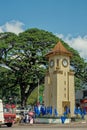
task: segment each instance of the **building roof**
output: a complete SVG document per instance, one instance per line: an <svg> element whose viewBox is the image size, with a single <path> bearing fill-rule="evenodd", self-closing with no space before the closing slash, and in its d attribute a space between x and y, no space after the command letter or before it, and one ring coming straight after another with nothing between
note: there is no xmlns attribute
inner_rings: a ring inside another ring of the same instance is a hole
<svg viewBox="0 0 87 130"><path fill-rule="evenodd" d="M49 58L50 57L57 54L58 55L66 55L70 57L72 56L72 53L67 50L60 41L54 46L55 47L51 50L53 51L51 51L45 56Z"/></svg>

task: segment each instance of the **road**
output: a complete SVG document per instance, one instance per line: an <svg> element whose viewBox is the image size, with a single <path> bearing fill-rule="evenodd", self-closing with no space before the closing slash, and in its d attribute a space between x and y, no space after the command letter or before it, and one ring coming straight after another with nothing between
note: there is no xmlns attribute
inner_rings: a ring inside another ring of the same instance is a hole
<svg viewBox="0 0 87 130"><path fill-rule="evenodd" d="M72 128L36 128L30 127L32 128L26 127L16 127L8 128L4 127L6 128L0 128L0 130L72 130ZM87 130L87 128L74 128L74 130Z"/></svg>
<svg viewBox="0 0 87 130"><path fill-rule="evenodd" d="M75 130L87 130L87 124L86 123L80 124L82 123L78 124L68 124L70 125L64 124L59 124L61 125L57 124L38 124L28 125L30 124L26 125L28 124L17 125L13 125L13 126L9 128L5 126L2 126L0 129L1 130L68 130L66 129L70 130L74 129Z"/></svg>

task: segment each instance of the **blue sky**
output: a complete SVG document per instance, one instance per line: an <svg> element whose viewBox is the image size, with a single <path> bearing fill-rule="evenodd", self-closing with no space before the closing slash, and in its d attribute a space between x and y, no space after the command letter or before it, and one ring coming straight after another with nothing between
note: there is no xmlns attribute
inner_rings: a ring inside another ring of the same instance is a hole
<svg viewBox="0 0 87 130"><path fill-rule="evenodd" d="M87 0L0 0L0 32L4 32L9 31L13 32L17 34L29 28L36 28L34 27L41 29L46 30L53 33L57 35L74 48L79 51L80 54L83 58L87 59L87 36Z"/></svg>
<svg viewBox="0 0 87 130"><path fill-rule="evenodd" d="M23 24L24 22L24 27L25 29L35 27L43 29L50 31L54 33L62 33L66 35L69 33L75 35L81 34L82 35L86 34L87 30L87 25L86 27L87 21L87 0L0 0L0 25L2 25L6 23L8 21L17 20L22 22Z"/></svg>

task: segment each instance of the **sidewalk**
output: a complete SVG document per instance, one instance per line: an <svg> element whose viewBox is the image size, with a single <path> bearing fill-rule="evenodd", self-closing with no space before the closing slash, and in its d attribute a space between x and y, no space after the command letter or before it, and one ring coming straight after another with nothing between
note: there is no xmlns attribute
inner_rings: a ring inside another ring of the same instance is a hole
<svg viewBox="0 0 87 130"><path fill-rule="evenodd" d="M20 126L34 127L35 129L35 127L44 128L52 128L50 127L55 128L87 128L87 124L85 120L83 121L73 122L65 124L35 124L23 123L17 124Z"/></svg>

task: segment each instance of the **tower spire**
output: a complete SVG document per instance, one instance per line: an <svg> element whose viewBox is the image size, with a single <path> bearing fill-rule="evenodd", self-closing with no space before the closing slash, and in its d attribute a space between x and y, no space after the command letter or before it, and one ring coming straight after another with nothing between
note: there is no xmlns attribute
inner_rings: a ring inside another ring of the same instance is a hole
<svg viewBox="0 0 87 130"><path fill-rule="evenodd" d="M61 55L67 55L71 57L72 55L72 53L67 50L60 41L54 46L55 47L51 50L53 51L51 51L45 56L49 58L51 56L56 54Z"/></svg>

